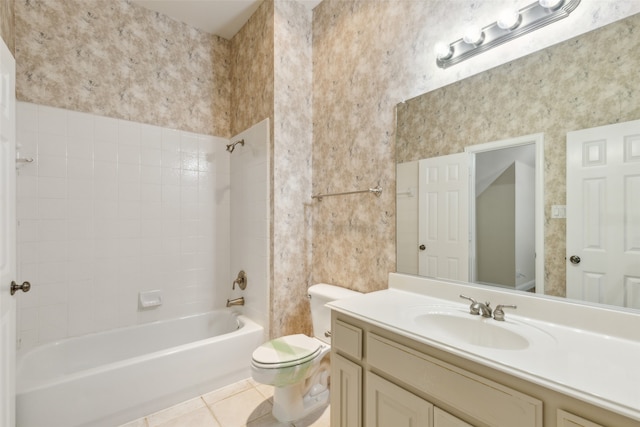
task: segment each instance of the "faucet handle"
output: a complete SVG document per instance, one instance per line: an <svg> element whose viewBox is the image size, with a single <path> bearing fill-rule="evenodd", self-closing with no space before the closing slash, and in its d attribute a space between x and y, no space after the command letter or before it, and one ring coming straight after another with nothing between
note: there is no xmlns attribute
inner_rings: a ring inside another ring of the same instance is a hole
<svg viewBox="0 0 640 427"><path fill-rule="evenodd" d="M480 312L477 301L474 299L465 295L461 294L460 293L459 297L467 300L471 302L470 310L470 314L476 315L480 314Z"/></svg>
<svg viewBox="0 0 640 427"><path fill-rule="evenodd" d="M473 304L477 303L475 302L477 301L472 298L467 296L466 296L462 294L459 295L459 297L468 300Z"/></svg>
<svg viewBox="0 0 640 427"><path fill-rule="evenodd" d="M517 305L506 305L501 304L497 305L493 312L494 319L498 321L505 321L503 308L510 308L517 309Z"/></svg>

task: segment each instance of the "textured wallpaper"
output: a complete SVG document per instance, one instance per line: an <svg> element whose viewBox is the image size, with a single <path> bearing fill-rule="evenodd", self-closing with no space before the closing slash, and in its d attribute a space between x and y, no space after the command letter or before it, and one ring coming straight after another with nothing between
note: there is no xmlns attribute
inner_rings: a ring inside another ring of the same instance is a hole
<svg viewBox="0 0 640 427"><path fill-rule="evenodd" d="M339 192L365 189L380 182L383 192L380 199L368 194L326 198L314 208L313 229L313 281L335 283L355 290L370 291L387 288L388 272L395 271L395 104L420 94L460 80L640 11L640 2L583 2L569 18L445 70L436 67L433 49L436 41L455 41L470 22L482 26L494 21L498 12L508 6L522 6L518 0L466 1L355 1L325 0L313 11L313 192ZM512 129L515 135L523 134L517 112L501 105L499 110L513 113ZM456 102L452 107L464 114L464 102ZM570 85L583 76L578 74ZM555 155L550 147L547 155ZM487 93L489 106L492 101Z"/></svg>
<svg viewBox="0 0 640 427"><path fill-rule="evenodd" d="M232 38L230 59L231 67L230 77L231 91L231 110L230 123L231 135L236 135L268 117L273 119L274 93L274 4L272 0L263 2L242 29Z"/></svg>
<svg viewBox="0 0 640 427"><path fill-rule="evenodd" d="M0 35L11 52L14 53L15 47L15 36L14 13L14 0L0 0Z"/></svg>
<svg viewBox="0 0 640 427"><path fill-rule="evenodd" d="M462 152L467 145L542 132L545 136L545 294L564 296L566 267L565 220L549 218L551 205L565 205L566 145L566 133L575 130L638 119L640 115L640 74L632 70L640 69L640 44L634 35L640 31L640 14L623 20L512 62L410 100L399 106L398 117L397 162L402 162Z"/></svg>
<svg viewBox="0 0 640 427"><path fill-rule="evenodd" d="M17 96L19 100L184 130L220 136L229 136L228 41L205 33L124 0L72 0L58 1L36 0L15 0L17 80Z"/></svg>
<svg viewBox="0 0 640 427"><path fill-rule="evenodd" d="M274 46L274 97L273 186L273 255L272 306L272 336L304 332L308 334L312 332L307 289L310 284L312 231L311 226L312 211L311 192L312 171L311 167L312 145L312 26L311 11L302 4L292 1L276 1L275 5Z"/></svg>

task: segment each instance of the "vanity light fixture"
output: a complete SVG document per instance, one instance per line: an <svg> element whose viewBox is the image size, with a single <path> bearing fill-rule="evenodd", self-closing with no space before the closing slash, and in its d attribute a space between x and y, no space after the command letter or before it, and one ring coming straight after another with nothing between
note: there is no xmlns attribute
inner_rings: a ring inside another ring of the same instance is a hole
<svg viewBox="0 0 640 427"><path fill-rule="evenodd" d="M481 29L474 27L469 27L463 37L464 42L471 45L478 46L483 42L485 37L484 33Z"/></svg>
<svg viewBox="0 0 640 427"><path fill-rule="evenodd" d="M564 0L539 0L539 3L542 7L554 10L556 9L563 4Z"/></svg>
<svg viewBox="0 0 640 427"><path fill-rule="evenodd" d="M522 17L519 11L515 10L507 9L501 13L496 23L498 27L504 30L513 30L519 26L521 22Z"/></svg>
<svg viewBox="0 0 640 427"><path fill-rule="evenodd" d="M438 43L436 47L436 63L441 68L449 67L506 42L543 27L547 25L567 17L579 4L581 0L539 0L517 11L506 11L501 14L497 21L481 29L470 30L465 33L464 37L450 44Z"/></svg>
<svg viewBox="0 0 640 427"><path fill-rule="evenodd" d="M436 44L434 51L437 59L450 59L453 54L453 48L449 45L445 43L441 42Z"/></svg>

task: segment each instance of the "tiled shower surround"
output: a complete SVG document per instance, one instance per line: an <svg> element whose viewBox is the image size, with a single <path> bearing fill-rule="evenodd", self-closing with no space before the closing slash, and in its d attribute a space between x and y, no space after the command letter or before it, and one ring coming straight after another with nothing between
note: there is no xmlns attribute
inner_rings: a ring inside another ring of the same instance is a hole
<svg viewBox="0 0 640 427"><path fill-rule="evenodd" d="M22 163L18 175L18 221L19 279L32 281L33 286L28 298L20 298L18 312L20 350L58 339L211 309L225 301L229 263L229 154L225 150L225 139L28 103L19 102L17 114L17 137L20 157L35 159L32 163ZM138 306L138 292L162 289L164 304L159 307L141 311Z"/></svg>

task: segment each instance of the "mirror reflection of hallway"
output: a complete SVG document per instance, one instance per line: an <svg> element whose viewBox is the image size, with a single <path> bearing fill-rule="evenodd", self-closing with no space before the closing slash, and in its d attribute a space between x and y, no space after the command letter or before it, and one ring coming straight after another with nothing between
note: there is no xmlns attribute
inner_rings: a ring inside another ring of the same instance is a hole
<svg viewBox="0 0 640 427"><path fill-rule="evenodd" d="M543 281L535 278L544 278L544 238L543 234L544 208L544 175L543 171L544 147L544 135L539 133L465 147L465 152L470 155L470 277L473 282L525 291L543 292Z"/></svg>
<svg viewBox="0 0 640 427"><path fill-rule="evenodd" d="M478 153L475 157L475 174L473 178L475 193L475 227L476 233L472 237L472 244L475 248L476 258L474 275L478 283L491 284L523 290L528 290L535 287L535 148L533 143L516 147L504 148Z"/></svg>

